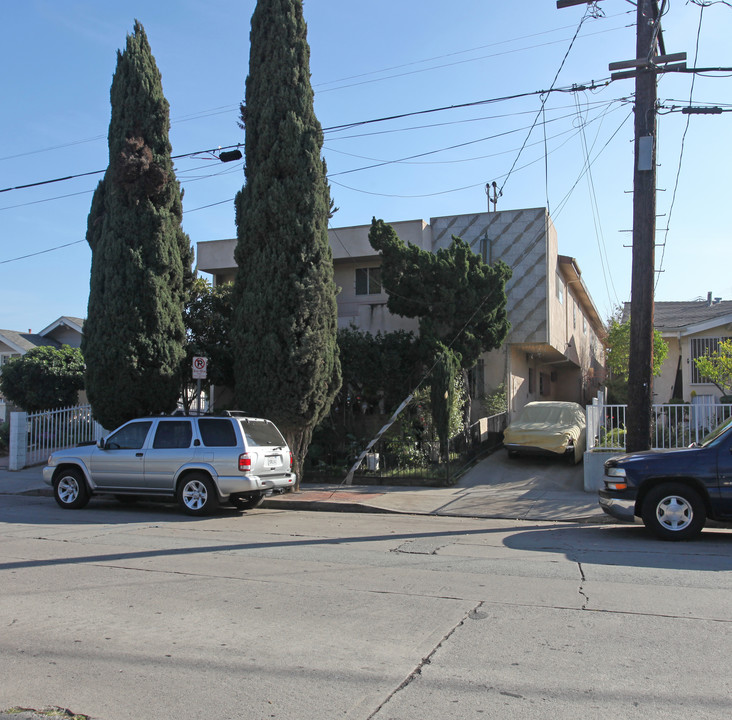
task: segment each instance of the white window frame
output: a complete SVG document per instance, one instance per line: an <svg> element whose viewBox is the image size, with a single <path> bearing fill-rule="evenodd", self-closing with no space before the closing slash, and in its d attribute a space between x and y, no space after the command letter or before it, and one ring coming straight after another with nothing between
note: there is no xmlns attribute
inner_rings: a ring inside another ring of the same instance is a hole
<svg viewBox="0 0 732 720"><path fill-rule="evenodd" d="M383 293L383 288L381 280L381 266L374 267L356 268L355 273L355 296L377 295ZM359 273L365 273L366 283L366 292L359 291Z"/></svg>

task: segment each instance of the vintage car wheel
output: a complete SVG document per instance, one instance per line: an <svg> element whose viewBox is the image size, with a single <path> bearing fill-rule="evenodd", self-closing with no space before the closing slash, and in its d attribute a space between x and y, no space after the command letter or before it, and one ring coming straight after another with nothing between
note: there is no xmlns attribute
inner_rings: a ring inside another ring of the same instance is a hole
<svg viewBox="0 0 732 720"><path fill-rule="evenodd" d="M67 469L57 473L53 483L54 496L56 501L59 506L65 509L79 509L85 507L88 503L90 498L90 494L84 477L81 471L77 469Z"/></svg>
<svg viewBox="0 0 732 720"><path fill-rule="evenodd" d="M684 540L693 538L701 532L706 520L706 512L703 500L695 490L681 483L665 483L652 489L645 498L642 508L642 518L646 528L659 538L665 540Z"/></svg>
<svg viewBox="0 0 732 720"><path fill-rule="evenodd" d="M209 514L214 511L218 504L216 489L210 477L203 473L190 473L178 484L177 497L178 504L185 513L197 516Z"/></svg>

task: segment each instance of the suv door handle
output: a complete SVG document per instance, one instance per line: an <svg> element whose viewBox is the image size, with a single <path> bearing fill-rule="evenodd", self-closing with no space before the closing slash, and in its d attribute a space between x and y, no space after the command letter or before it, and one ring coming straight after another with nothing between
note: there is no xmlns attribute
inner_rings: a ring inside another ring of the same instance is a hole
<svg viewBox="0 0 732 720"><path fill-rule="evenodd" d="M139 452L141 453L136 453L136 457L143 457L143 453Z"/></svg>

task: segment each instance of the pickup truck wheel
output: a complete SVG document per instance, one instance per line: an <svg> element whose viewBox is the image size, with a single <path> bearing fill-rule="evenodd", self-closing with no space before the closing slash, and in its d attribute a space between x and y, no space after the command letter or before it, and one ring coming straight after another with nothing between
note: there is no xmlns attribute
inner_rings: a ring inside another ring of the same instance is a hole
<svg viewBox="0 0 732 720"><path fill-rule="evenodd" d="M193 473L188 475L179 483L177 491L177 501L182 510L187 514L197 516L211 514L218 504L216 490L210 477L202 473Z"/></svg>
<svg viewBox="0 0 732 720"><path fill-rule="evenodd" d="M58 473L53 482L54 497L58 505L65 509L79 509L84 507L89 503L90 495L83 474L78 469L68 469Z"/></svg>
<svg viewBox="0 0 732 720"><path fill-rule="evenodd" d="M241 497L234 498L230 499L235 508L242 510L252 509L260 506L264 500L265 496L264 492Z"/></svg>
<svg viewBox="0 0 732 720"><path fill-rule="evenodd" d="M665 540L685 540L693 538L701 532L706 520L706 512L703 500L696 491L681 483L666 483L653 488L644 499L642 510L642 518L646 528L659 538Z"/></svg>

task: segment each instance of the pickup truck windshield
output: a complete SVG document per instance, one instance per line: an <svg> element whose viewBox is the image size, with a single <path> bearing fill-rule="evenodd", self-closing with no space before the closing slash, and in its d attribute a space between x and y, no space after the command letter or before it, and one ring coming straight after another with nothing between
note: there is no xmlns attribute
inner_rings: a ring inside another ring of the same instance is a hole
<svg viewBox="0 0 732 720"><path fill-rule="evenodd" d="M701 447L705 447L711 444L726 430L732 425L732 417L731 417L719 425L707 435L704 438L701 443Z"/></svg>

